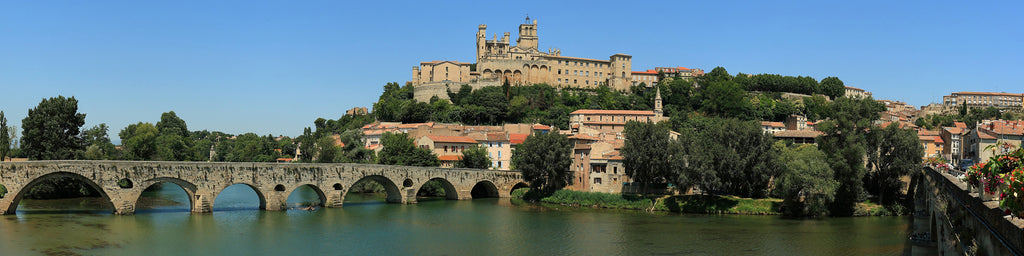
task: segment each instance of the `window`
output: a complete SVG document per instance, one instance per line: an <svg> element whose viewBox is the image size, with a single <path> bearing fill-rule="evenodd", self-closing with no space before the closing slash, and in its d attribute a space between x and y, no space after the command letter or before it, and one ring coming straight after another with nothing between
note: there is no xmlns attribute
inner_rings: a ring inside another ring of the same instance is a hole
<svg viewBox="0 0 1024 256"><path fill-rule="evenodd" d="M503 152L499 151L498 152L498 158L501 158L502 156L501 152L502 153Z"/></svg>
<svg viewBox="0 0 1024 256"><path fill-rule="evenodd" d="M501 168L502 166L502 161L498 161L497 164L498 162L498 168Z"/></svg>
<svg viewBox="0 0 1024 256"><path fill-rule="evenodd" d="M560 69L559 68L557 74L562 74L562 70Z"/></svg>
<svg viewBox="0 0 1024 256"><path fill-rule="evenodd" d="M617 174L617 166L616 166L614 167L613 168L613 174Z"/></svg>
<svg viewBox="0 0 1024 256"><path fill-rule="evenodd" d="M448 152L448 146L444 146L444 152Z"/></svg>
<svg viewBox="0 0 1024 256"><path fill-rule="evenodd" d="M602 184L602 178L594 178L594 184Z"/></svg>
<svg viewBox="0 0 1024 256"><path fill-rule="evenodd" d="M498 147L502 147L503 146L503 142L498 142Z"/></svg>

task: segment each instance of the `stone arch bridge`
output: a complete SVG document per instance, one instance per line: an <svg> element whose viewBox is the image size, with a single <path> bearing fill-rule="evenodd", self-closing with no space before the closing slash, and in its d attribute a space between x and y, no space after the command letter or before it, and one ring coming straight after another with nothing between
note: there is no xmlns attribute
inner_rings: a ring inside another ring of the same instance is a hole
<svg viewBox="0 0 1024 256"><path fill-rule="evenodd" d="M362 164L243 163L104 161L30 161L28 162L0 162L0 185L6 186L7 193L0 198L0 215L14 213L25 192L40 181L53 177L69 177L81 180L93 188L112 203L115 213L125 215L134 213L137 200L145 189L155 184L172 183L182 187L189 196L192 213L211 213L217 195L228 186L243 184L253 189L259 197L260 209L275 211L285 210L287 197L298 187L308 186L317 192L321 203L326 207L341 207L349 188L362 180L374 180L385 187L388 203L416 203L416 193L428 180L439 180L443 185L448 199L459 200L472 199L471 191L478 189L491 197L509 197L512 190L525 185L520 172L472 169L460 169Z"/></svg>

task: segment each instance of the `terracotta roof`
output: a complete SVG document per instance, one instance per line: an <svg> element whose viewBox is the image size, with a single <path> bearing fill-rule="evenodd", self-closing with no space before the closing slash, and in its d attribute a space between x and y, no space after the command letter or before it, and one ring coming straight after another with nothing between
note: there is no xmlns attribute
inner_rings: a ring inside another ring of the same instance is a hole
<svg viewBox="0 0 1024 256"><path fill-rule="evenodd" d="M471 138L463 136L455 136L433 135L423 135L436 143L438 142L449 143L460 143L477 144L478 142Z"/></svg>
<svg viewBox="0 0 1024 256"><path fill-rule="evenodd" d="M576 150L587 150L591 149L592 146L588 144L576 144L574 148Z"/></svg>
<svg viewBox="0 0 1024 256"><path fill-rule="evenodd" d="M373 150L374 149L376 149L382 147L382 145L380 144L375 144L371 145L365 146L365 148Z"/></svg>
<svg viewBox="0 0 1024 256"><path fill-rule="evenodd" d="M953 94L962 95L976 95L995 96L1022 96L1022 94L1008 93L985 92L959 92Z"/></svg>
<svg viewBox="0 0 1024 256"><path fill-rule="evenodd" d="M951 134L961 134L964 130L964 129L957 127L943 127L944 130Z"/></svg>
<svg viewBox="0 0 1024 256"><path fill-rule="evenodd" d="M977 133L978 137L982 139L996 139L996 137L987 133L988 132L983 132L983 131L979 129L975 129L974 132Z"/></svg>
<svg viewBox="0 0 1024 256"><path fill-rule="evenodd" d="M289 162L293 161L293 158L277 158L276 161L283 162Z"/></svg>
<svg viewBox="0 0 1024 256"><path fill-rule="evenodd" d="M631 71L632 74L645 74L656 75L659 73L653 70L648 70L646 71Z"/></svg>
<svg viewBox="0 0 1024 256"><path fill-rule="evenodd" d="M813 138L824 134L822 132L805 130L784 130L778 132L774 134L774 137L779 138Z"/></svg>
<svg viewBox="0 0 1024 256"><path fill-rule="evenodd" d="M525 140L529 135L527 134L509 134L509 139L511 144L515 145L516 144L520 144L524 142Z"/></svg>
<svg viewBox="0 0 1024 256"><path fill-rule="evenodd" d="M533 130L551 130L551 127L546 125L540 124L534 124L532 127Z"/></svg>
<svg viewBox="0 0 1024 256"><path fill-rule="evenodd" d="M584 134L576 134L568 137L569 139L586 140L590 140L595 141L600 140L599 138L592 136Z"/></svg>
<svg viewBox="0 0 1024 256"><path fill-rule="evenodd" d="M610 60L604 60L585 58L576 57L562 56L545 56L546 58L557 59L567 59L580 60L596 62L610 63Z"/></svg>
<svg viewBox="0 0 1024 256"><path fill-rule="evenodd" d="M570 115L583 114L593 114L614 115L646 115L653 116L655 112L644 110L607 110L585 109L580 109L582 110L577 110L570 113Z"/></svg>
<svg viewBox="0 0 1024 256"><path fill-rule="evenodd" d="M955 127L963 129L966 129L967 127L965 123L963 122L954 122Z"/></svg>
<svg viewBox="0 0 1024 256"><path fill-rule="evenodd" d="M779 127L783 128L786 126L781 122L762 121L761 122L761 126Z"/></svg>
<svg viewBox="0 0 1024 256"><path fill-rule="evenodd" d="M864 91L864 90L859 88L847 86L844 87L847 89L851 89L855 90Z"/></svg>
<svg viewBox="0 0 1024 256"><path fill-rule="evenodd" d="M442 161L456 161L461 160L462 156L458 155L440 155L442 156L438 156L438 159Z"/></svg>
<svg viewBox="0 0 1024 256"><path fill-rule="evenodd" d="M452 61L440 61L434 60L436 61L425 62L421 62L421 66L423 64L439 64L445 62L450 62L459 65L469 65L473 63L464 62Z"/></svg>
<svg viewBox="0 0 1024 256"><path fill-rule="evenodd" d="M936 136L940 135L940 132L938 131L920 130L918 131L918 135L927 136Z"/></svg>
<svg viewBox="0 0 1024 256"><path fill-rule="evenodd" d="M943 138L942 140L941 136L934 136L934 141L936 144L940 144L944 143Z"/></svg>
<svg viewBox="0 0 1024 256"><path fill-rule="evenodd" d="M997 134L1004 135L1024 135L1024 121L1011 121L999 120L988 124L982 125L983 128L991 131Z"/></svg>
<svg viewBox="0 0 1024 256"><path fill-rule="evenodd" d="M427 123L416 123L402 124L398 125L398 128L416 128L420 126L425 126L432 127L434 123L433 122L429 122Z"/></svg>
<svg viewBox="0 0 1024 256"><path fill-rule="evenodd" d="M609 121L605 122L597 121L585 121L584 124L589 125L625 125L626 122L613 122Z"/></svg>

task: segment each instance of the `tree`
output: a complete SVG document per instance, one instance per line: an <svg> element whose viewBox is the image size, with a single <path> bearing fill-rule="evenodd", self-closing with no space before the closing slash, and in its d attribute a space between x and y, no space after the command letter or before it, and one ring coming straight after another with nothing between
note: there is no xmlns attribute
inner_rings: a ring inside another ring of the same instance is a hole
<svg viewBox="0 0 1024 256"><path fill-rule="evenodd" d="M873 130L868 134L868 164L871 169L869 175L870 184L877 186L877 193L882 204L887 205L895 204L901 190L902 184L901 177L908 175L913 171L921 168L921 160L924 155L924 150L915 131L908 129L901 129L897 124L893 123L887 127Z"/></svg>
<svg viewBox="0 0 1024 256"><path fill-rule="evenodd" d="M440 166L440 162L436 154L427 149L416 147L415 142L405 134L388 132L383 134L381 138L381 143L384 148L379 152L378 156L380 164L393 165L420 166Z"/></svg>
<svg viewBox="0 0 1024 256"><path fill-rule="evenodd" d="M553 131L545 133L537 132L528 136L523 143L516 148L512 155L512 165L521 170L524 180L529 183L532 190L548 194L572 184L574 176L570 169L572 154L572 146L566 136Z"/></svg>
<svg viewBox="0 0 1024 256"><path fill-rule="evenodd" d="M161 135L170 134L174 134L179 136L183 138L189 137L189 132L187 128L186 122L177 116L174 111L170 111L161 114L161 120L157 122L156 127L160 132Z"/></svg>
<svg viewBox="0 0 1024 256"><path fill-rule="evenodd" d="M455 167L463 168L484 169L488 169L491 165L491 160L488 156L485 148L475 145L462 151L463 156L460 160L455 163Z"/></svg>
<svg viewBox="0 0 1024 256"><path fill-rule="evenodd" d="M825 134L818 137L817 142L820 148L826 155L830 166L833 170L835 179L840 184L836 193L835 199L830 206L830 214L837 216L851 216L857 203L863 201L866 197L863 178L866 173L864 158L866 153L866 130L872 126L872 121L878 119L878 113L885 110L885 106L870 98L864 99L854 99L842 97L838 99L830 105L831 113L830 119L822 122L816 127Z"/></svg>
<svg viewBox="0 0 1024 256"><path fill-rule="evenodd" d="M834 99L844 96L845 92L845 86L843 82L839 78L835 77L826 77L820 81L820 86L822 94L826 95Z"/></svg>
<svg viewBox="0 0 1024 256"><path fill-rule="evenodd" d="M124 158L127 160L152 160L156 153L156 138L160 135L158 130L152 123L138 122L140 123L130 125L121 130L118 134L122 142L122 146L124 151Z"/></svg>
<svg viewBox="0 0 1024 256"><path fill-rule="evenodd" d="M86 114L78 113L78 101L74 97L66 98L61 96L42 100L37 107L31 109L22 122L22 128L23 132L21 145L24 152L30 159L41 160L75 159L76 154L85 149L80 136L80 130L85 121Z"/></svg>
<svg viewBox="0 0 1024 256"><path fill-rule="evenodd" d="M11 150L11 138L8 132L7 120L5 116L3 111L0 111L0 161L4 161L4 160L9 154Z"/></svg>
<svg viewBox="0 0 1024 256"><path fill-rule="evenodd" d="M789 147L782 141L778 141L774 146L780 150L779 165L783 170L776 184L776 190L783 199L782 210L783 214L792 217L799 217L803 216L816 217L826 216L828 212L828 207L834 198L835 192L839 184L833 177L833 172L827 162L825 154L812 145L802 145L795 148Z"/></svg>
<svg viewBox="0 0 1024 256"><path fill-rule="evenodd" d="M647 122L646 123L631 121L626 123L625 130L625 143L621 151L626 174L630 176L632 180L643 184L645 194L648 183L663 183L669 181L672 169L672 154L678 151L670 149L676 144L671 142L667 125Z"/></svg>
<svg viewBox="0 0 1024 256"><path fill-rule="evenodd" d="M115 159L117 156L117 152L108 135L109 128L105 123L101 123L90 128L82 131L82 135L86 148L85 159L96 160Z"/></svg>
<svg viewBox="0 0 1024 256"><path fill-rule="evenodd" d="M737 84L731 81L719 81L717 82L712 82L701 90L703 111L719 116L745 118L751 103L746 98L746 92Z"/></svg>
<svg viewBox="0 0 1024 256"><path fill-rule="evenodd" d="M770 135L764 134L756 123L734 119L710 118L696 118L686 121L681 129L679 154L683 155L676 160L677 169L681 185L697 184L704 192L721 192L746 197L766 197L772 180L779 174L776 164L777 151L772 149L773 140Z"/></svg>
<svg viewBox="0 0 1024 256"><path fill-rule="evenodd" d="M316 147L317 148L316 159L315 161L319 163L329 163L336 162L335 160L340 157L339 151L341 151L340 147L336 146L334 138L329 136L325 136L317 140Z"/></svg>

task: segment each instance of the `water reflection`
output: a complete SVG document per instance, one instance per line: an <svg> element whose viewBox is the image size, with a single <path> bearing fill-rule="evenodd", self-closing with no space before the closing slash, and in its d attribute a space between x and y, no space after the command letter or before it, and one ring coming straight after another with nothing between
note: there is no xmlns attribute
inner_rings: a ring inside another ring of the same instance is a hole
<svg viewBox="0 0 1024 256"><path fill-rule="evenodd" d="M909 218L848 218L817 220L790 220L761 216L713 216L565 208L557 209L518 204L512 200L493 198L470 200L423 200L414 205L384 204L382 195L352 193L347 195L345 207L311 211L295 210L272 212L258 210L258 195L244 185L238 189L225 190L218 196L216 206L228 208L209 214L192 214L186 211L163 211L164 207L178 209L187 204L159 206L132 216L80 213L23 214L0 217L0 255L52 254L117 255L245 255L250 254L443 255L652 255L901 255L905 249ZM187 202L187 197L179 187L165 186L150 196L177 202ZM289 204L318 198L315 191L298 189L289 198Z"/></svg>

